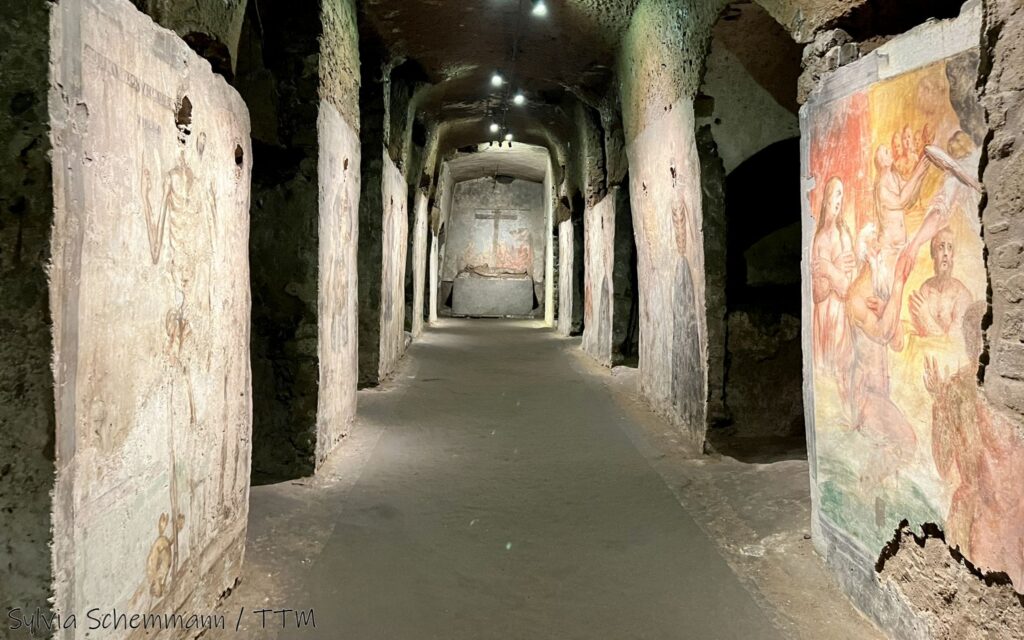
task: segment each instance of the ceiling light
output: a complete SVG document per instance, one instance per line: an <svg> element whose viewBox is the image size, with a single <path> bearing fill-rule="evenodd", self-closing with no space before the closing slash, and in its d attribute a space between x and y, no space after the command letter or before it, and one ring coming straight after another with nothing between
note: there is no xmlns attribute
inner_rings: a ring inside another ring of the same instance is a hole
<svg viewBox="0 0 1024 640"><path fill-rule="evenodd" d="M490 130L492 133L496 133L500 131L500 126L496 123L492 123L490 126Z"/></svg>
<svg viewBox="0 0 1024 640"><path fill-rule="evenodd" d="M502 87L504 80L500 73L495 72L491 78L491 82L492 86L497 87Z"/></svg>
<svg viewBox="0 0 1024 640"><path fill-rule="evenodd" d="M505 137L505 141L511 142L513 139L513 135L512 133L508 133Z"/></svg>
<svg viewBox="0 0 1024 640"><path fill-rule="evenodd" d="M547 16L548 12L548 9L544 0L535 0L533 6L532 13L534 16L543 17Z"/></svg>
<svg viewBox="0 0 1024 640"><path fill-rule="evenodd" d="M523 93L519 92L514 96L513 101L516 105L521 105L525 104L526 99Z"/></svg>

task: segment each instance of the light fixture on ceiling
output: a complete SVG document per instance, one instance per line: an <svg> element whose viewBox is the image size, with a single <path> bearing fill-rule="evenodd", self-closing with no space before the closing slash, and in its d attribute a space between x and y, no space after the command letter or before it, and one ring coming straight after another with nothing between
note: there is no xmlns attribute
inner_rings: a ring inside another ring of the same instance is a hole
<svg viewBox="0 0 1024 640"><path fill-rule="evenodd" d="M505 141L509 142L510 143L512 142L514 137L512 133L507 133L505 136Z"/></svg>
<svg viewBox="0 0 1024 640"><path fill-rule="evenodd" d="M492 133L498 133L500 129L500 126L496 123L492 123L489 128Z"/></svg>
<svg viewBox="0 0 1024 640"><path fill-rule="evenodd" d="M513 99L514 104L521 106L526 103L526 97L522 92L518 92Z"/></svg>
<svg viewBox="0 0 1024 640"><path fill-rule="evenodd" d="M496 72L492 75L491 82L492 86L496 87L500 87L504 84L504 79L500 73Z"/></svg>
<svg viewBox="0 0 1024 640"><path fill-rule="evenodd" d="M544 17L548 15L548 9L545 0L534 0L532 12L533 16Z"/></svg>

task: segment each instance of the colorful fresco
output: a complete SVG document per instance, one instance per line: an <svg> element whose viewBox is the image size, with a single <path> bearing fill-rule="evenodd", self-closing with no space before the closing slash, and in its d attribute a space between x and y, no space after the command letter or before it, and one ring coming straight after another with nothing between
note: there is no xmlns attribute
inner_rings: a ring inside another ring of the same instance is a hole
<svg viewBox="0 0 1024 640"><path fill-rule="evenodd" d="M982 570L1007 572L1019 589L1024 582L1024 450L1019 433L987 407L977 385L987 284L978 209L982 194L977 179L984 127L972 80L977 77L978 54L970 50L874 84L843 97L809 106L805 133L809 141L810 210L814 221L808 256L812 281L814 419L821 514L873 553L878 553L904 519L912 525L939 523L949 541Z"/></svg>

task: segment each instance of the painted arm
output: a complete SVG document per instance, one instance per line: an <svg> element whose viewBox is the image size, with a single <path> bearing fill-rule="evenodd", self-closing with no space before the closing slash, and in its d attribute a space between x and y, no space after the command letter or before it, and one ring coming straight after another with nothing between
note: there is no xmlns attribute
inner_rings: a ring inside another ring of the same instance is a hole
<svg viewBox="0 0 1024 640"><path fill-rule="evenodd" d="M870 339L880 344L889 345L901 337L899 320L904 284L903 279L897 278L889 298L883 305L878 313L872 310L867 298L855 296L848 299L854 324L863 330Z"/></svg>
<svg viewBox="0 0 1024 640"><path fill-rule="evenodd" d="M902 188L896 189L885 186L880 190L879 198L883 207L890 210L901 210L911 206L918 200L923 182L929 163L927 157L922 157L918 162L911 176Z"/></svg>

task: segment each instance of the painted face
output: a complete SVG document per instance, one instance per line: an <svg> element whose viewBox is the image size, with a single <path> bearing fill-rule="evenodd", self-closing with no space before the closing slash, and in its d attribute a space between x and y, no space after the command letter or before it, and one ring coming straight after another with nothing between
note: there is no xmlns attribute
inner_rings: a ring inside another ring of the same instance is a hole
<svg viewBox="0 0 1024 640"><path fill-rule="evenodd" d="M904 150L903 145L902 138L899 132L895 132L892 137L892 150L893 154L897 157L904 155Z"/></svg>
<svg viewBox="0 0 1024 640"><path fill-rule="evenodd" d="M909 126L905 126L902 133L904 151L909 152L915 151L913 141L913 136L912 131Z"/></svg>
<svg viewBox="0 0 1024 640"><path fill-rule="evenodd" d="M934 264L934 270L937 275L946 276L951 274L954 266L955 249L953 239L953 234L947 230L938 234L934 239L932 243L931 251Z"/></svg>
<svg viewBox="0 0 1024 640"><path fill-rule="evenodd" d="M830 216L834 218L838 218L842 211L844 193L844 189L841 182L836 184L832 191L830 200L828 204L829 208Z"/></svg>

